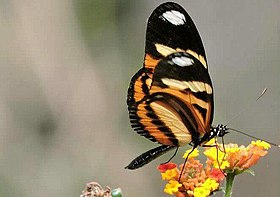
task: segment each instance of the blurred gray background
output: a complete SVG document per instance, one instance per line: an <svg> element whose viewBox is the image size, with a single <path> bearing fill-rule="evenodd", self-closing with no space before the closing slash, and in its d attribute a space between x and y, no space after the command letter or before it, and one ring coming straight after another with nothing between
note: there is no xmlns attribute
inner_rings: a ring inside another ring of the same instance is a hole
<svg viewBox="0 0 280 197"><path fill-rule="evenodd" d="M0 196L43 197L55 196L66 197L79 195L87 182L98 181L102 186L121 187L125 196L131 197L150 196L168 196L162 193L164 183L156 169L158 164L167 160L172 153L168 154L137 171L128 171L123 168L135 157L141 153L157 145L135 134L130 127L126 105L126 93L130 79L143 63L146 20L156 6L165 1L156 0L150 1L114 0L110 1L94 0L0 0L0 176ZM203 40L215 91L215 115L214 124L227 122L241 110L251 103L249 108L229 125L265 139L280 143L280 54L280 0L254 1L177 1L188 11L195 23ZM280 153L278 148L272 148L266 158L261 160L254 168L256 176L244 174L237 177L234 187L234 196L279 196L280 190ZM225 137L225 141L246 144L252 140L233 132ZM269 88L267 94L259 102L253 102L265 87ZM175 161L182 162L181 155L186 148L182 148Z"/></svg>

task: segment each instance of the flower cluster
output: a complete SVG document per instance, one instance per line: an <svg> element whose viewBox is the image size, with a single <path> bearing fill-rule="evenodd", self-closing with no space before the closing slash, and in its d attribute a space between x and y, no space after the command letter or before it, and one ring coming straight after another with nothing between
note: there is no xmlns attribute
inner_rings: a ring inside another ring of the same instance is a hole
<svg viewBox="0 0 280 197"><path fill-rule="evenodd" d="M271 147L270 146L269 144L263 141L257 140L258 141L253 141L246 147L242 145L243 146L238 146L237 144L233 144L223 145L219 144L215 147L207 148L204 152L204 153L207 157L208 158L207 163L215 168L218 168L224 171L225 174L234 172L236 174L242 173L244 171L248 169L257 163L261 157L265 156L268 152L267 150Z"/></svg>
<svg viewBox="0 0 280 197"><path fill-rule="evenodd" d="M163 192L178 197L205 197L209 196L215 192L220 190L221 186L220 186L226 175L231 173L232 177L243 172L257 163L259 159L267 154L267 150L271 147L268 143L259 140L257 141L253 141L247 147L234 144L223 145L215 143L214 141L210 141L205 148L204 154L207 158L205 165L195 158L199 155L198 149L189 150L184 154L184 158L188 157L184 169L182 163L178 168L177 164L171 163L162 164L157 168L161 173L162 179L168 181Z"/></svg>
<svg viewBox="0 0 280 197"><path fill-rule="evenodd" d="M165 193L179 197L189 196L193 196L198 197L208 196L215 191L219 189L219 185L221 181L224 177L221 171L215 170L208 164L205 168L200 162L200 161L195 159L199 154L199 152L196 148L191 154L190 150L185 153L183 157L185 158L189 155L185 166L183 172L182 171L183 164L178 168L176 164L172 163L163 164L158 167L158 169L161 173L162 179L168 181L165 187L164 191ZM180 177L180 182L178 181Z"/></svg>

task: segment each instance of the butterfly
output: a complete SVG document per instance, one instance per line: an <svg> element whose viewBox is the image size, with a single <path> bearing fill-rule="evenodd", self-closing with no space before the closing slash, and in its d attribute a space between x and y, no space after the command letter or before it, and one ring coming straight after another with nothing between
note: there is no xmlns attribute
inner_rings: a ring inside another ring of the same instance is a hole
<svg viewBox="0 0 280 197"><path fill-rule="evenodd" d="M179 4L168 2L160 5L154 10L148 20L147 25L144 62L143 66L132 78L128 89L127 102L131 126L136 132L154 142L158 142L162 145L142 154L132 161L126 168L129 169L136 169L141 167L170 150L176 148L189 144L195 148L204 144L211 139L215 137L223 137L227 132L226 126L222 125L212 126L214 108L213 89L211 79L209 74L207 61L202 41L194 23L186 11Z"/></svg>

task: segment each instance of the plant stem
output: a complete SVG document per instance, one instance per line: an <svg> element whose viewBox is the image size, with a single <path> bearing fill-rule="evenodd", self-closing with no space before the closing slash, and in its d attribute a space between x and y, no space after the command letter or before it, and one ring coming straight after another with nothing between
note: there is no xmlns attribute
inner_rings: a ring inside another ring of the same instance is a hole
<svg viewBox="0 0 280 197"><path fill-rule="evenodd" d="M226 186L225 193L225 197L231 197L232 192L233 182L235 177L235 173L233 172L229 173L228 173L226 177Z"/></svg>

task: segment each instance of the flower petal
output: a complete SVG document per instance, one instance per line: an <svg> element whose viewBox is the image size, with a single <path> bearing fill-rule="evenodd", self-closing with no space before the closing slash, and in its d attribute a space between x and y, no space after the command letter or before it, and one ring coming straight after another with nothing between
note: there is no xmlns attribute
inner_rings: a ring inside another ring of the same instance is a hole
<svg viewBox="0 0 280 197"><path fill-rule="evenodd" d="M177 167L177 164L170 162L168 163L161 164L156 168L162 173L163 173L167 170L173 169Z"/></svg>
<svg viewBox="0 0 280 197"><path fill-rule="evenodd" d="M183 156L183 158L187 158L188 156L188 159L194 158L198 156L199 155L199 151L196 147L194 150L192 149L187 150Z"/></svg>
<svg viewBox="0 0 280 197"><path fill-rule="evenodd" d="M178 192L180 186L181 188L182 184L181 185L178 181L172 180L170 180L166 185L164 191L166 193L171 195L177 192Z"/></svg>

